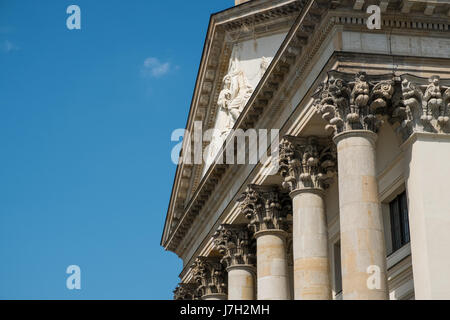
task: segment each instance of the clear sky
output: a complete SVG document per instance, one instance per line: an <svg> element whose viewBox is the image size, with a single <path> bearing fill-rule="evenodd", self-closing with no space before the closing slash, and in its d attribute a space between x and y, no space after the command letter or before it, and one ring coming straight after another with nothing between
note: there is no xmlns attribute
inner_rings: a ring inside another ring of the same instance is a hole
<svg viewBox="0 0 450 320"><path fill-rule="evenodd" d="M169 141L172 130L185 126L210 14L234 6L234 0L177 0L167 1L145 0L122 1L116 0L0 0L0 299L171 299L182 266L180 259L159 245L176 167L171 161L171 150L176 143ZM74 264L81 267L81 290L67 290L66 285L66 267ZM67 30L67 6L75 4L81 8L81 30Z"/></svg>

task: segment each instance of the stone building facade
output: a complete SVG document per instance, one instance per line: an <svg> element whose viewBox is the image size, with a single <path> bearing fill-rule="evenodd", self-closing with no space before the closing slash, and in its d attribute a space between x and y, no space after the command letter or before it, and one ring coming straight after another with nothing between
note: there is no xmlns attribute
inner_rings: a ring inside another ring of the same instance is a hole
<svg viewBox="0 0 450 320"><path fill-rule="evenodd" d="M194 134L196 126L212 132L210 139L195 147L192 136L186 136L183 142L161 243L165 249L176 253L183 261L179 285L174 292L174 299L282 299L450 299L450 120L450 1L394 0L254 0L236 2L236 6L211 16L186 129ZM237 157L265 153L256 163L229 164L227 151L230 147ZM255 150L251 141L251 129L277 132ZM367 8L375 4L380 11L381 29L369 28ZM243 132L249 142L244 149L234 148ZM200 162L186 160L199 149L203 154Z"/></svg>

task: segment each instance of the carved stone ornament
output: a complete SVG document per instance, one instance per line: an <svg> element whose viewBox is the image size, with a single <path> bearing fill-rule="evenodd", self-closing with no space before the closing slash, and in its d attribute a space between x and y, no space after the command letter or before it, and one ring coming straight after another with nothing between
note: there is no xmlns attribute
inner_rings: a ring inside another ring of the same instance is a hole
<svg viewBox="0 0 450 320"><path fill-rule="evenodd" d="M450 79L442 79L436 75L426 78L405 74L398 77L391 75L368 75L363 72L352 74L332 70L328 72L328 78L326 82L320 85L314 96L315 100L314 104L316 109L329 124L325 127L335 134L355 129L364 129L377 132L384 120L388 119L392 124L399 123L398 131L404 140L414 132L450 133Z"/></svg>
<svg viewBox="0 0 450 320"><path fill-rule="evenodd" d="M292 202L287 192L281 191L278 187L268 186L249 185L239 200L242 212L249 221L249 228L254 232L277 229L283 230L287 230L289 223L287 219L288 214L292 214Z"/></svg>
<svg viewBox="0 0 450 320"><path fill-rule="evenodd" d="M214 235L214 242L216 247L223 256L221 260L227 267L238 265L255 265L255 245L251 233L246 224L232 225L223 224L218 229Z"/></svg>
<svg viewBox="0 0 450 320"><path fill-rule="evenodd" d="M219 94L217 102L218 109L218 113L215 126L216 133L213 134L207 152L208 156L207 157L205 169L206 170L215 158L222 147L223 143L230 132L248 100L251 96L254 90L240 65L240 62L237 57L232 57L228 72L224 77L222 83L222 89Z"/></svg>
<svg viewBox="0 0 450 320"><path fill-rule="evenodd" d="M422 131L436 133L450 133L450 79L443 80L438 76L433 76L427 79L406 74L400 77L401 81L400 88L392 118L392 122L398 121L401 125L400 131L405 139L408 136L413 132Z"/></svg>
<svg viewBox="0 0 450 320"><path fill-rule="evenodd" d="M279 172L284 179L283 186L291 191L308 188L326 189L331 184L335 175L337 168L336 149L334 143L328 139L320 139L316 137L302 137L284 136L280 144L279 163Z"/></svg>
<svg viewBox="0 0 450 320"><path fill-rule="evenodd" d="M218 98L217 104L220 111L225 113L227 121L222 129L222 135L228 133L233 127L243 108L253 92L253 88L250 84L239 64L239 61L235 56L231 62L229 70L223 79L223 86Z"/></svg>
<svg viewBox="0 0 450 320"><path fill-rule="evenodd" d="M193 276L194 280L197 285L197 292L200 297L210 294L227 294L227 274L225 269L221 263L219 258L205 257L198 257L195 261L192 266L193 272Z"/></svg>
<svg viewBox="0 0 450 320"><path fill-rule="evenodd" d="M198 300L199 298L197 294L197 285L192 283L180 283L173 292L174 296L174 300Z"/></svg>
<svg viewBox="0 0 450 320"><path fill-rule="evenodd" d="M369 76L364 72L359 72L353 75L332 70L328 74L328 79L325 84L321 85L315 95L315 106L317 110L328 123L326 129L331 131L336 134L350 130L361 129L370 130L376 133L383 122L383 117L388 114L394 92L394 87L395 83L393 75L385 75Z"/></svg>

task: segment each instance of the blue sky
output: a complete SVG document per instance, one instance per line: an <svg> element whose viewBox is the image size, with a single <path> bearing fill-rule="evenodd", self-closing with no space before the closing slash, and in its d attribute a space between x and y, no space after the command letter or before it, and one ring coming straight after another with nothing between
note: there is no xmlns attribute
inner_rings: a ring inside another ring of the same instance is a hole
<svg viewBox="0 0 450 320"><path fill-rule="evenodd" d="M170 160L171 150L176 143L169 141L172 130L185 126L210 14L234 6L234 0L149 1L89 0L0 0L0 299L171 299L181 268L181 260L174 254L163 250L159 245L176 166ZM73 263L81 267L81 290L67 290L65 269ZM81 30L68 30L66 26L66 7L76 3L81 9Z"/></svg>

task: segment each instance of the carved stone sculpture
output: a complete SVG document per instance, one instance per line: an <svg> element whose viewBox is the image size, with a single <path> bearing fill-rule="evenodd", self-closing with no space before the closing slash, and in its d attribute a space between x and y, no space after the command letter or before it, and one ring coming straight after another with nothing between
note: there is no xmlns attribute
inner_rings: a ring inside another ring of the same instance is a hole
<svg viewBox="0 0 450 320"><path fill-rule="evenodd" d="M259 78L261 79L264 74L266 71L270 63L270 59L267 58L263 56L261 59L260 68L260 73Z"/></svg>
<svg viewBox="0 0 450 320"><path fill-rule="evenodd" d="M326 129L331 131L335 134L350 130L361 129L370 130L376 132L383 122L382 117L386 115L394 92L394 80L391 75L369 76L363 72L359 72L355 75L334 71L330 71L328 75L328 79L326 83L320 86L315 95L315 105L322 118L328 122Z"/></svg>
<svg viewBox="0 0 450 320"><path fill-rule="evenodd" d="M284 136L280 144L279 165L279 172L284 179L283 186L291 191L306 188L312 188L325 189L331 184L336 172L336 166L337 165L335 144L327 139L320 139L316 137L299 138L301 137ZM360 101L356 103L360 105L368 102L364 102L365 97L359 95L354 97Z"/></svg>
<svg viewBox="0 0 450 320"><path fill-rule="evenodd" d="M255 265L255 244L252 238L251 232L248 230L247 225L229 225L225 224L220 226L214 235L215 246L223 256L221 262L225 264L228 267L236 265Z"/></svg>
<svg viewBox="0 0 450 320"><path fill-rule="evenodd" d="M220 93L217 103L221 111L226 113L227 117L227 122L223 128L223 132L229 131L233 127L243 108L253 92L253 88L249 83L243 71L238 66L239 63L237 59L233 59L230 70L223 80L223 88Z"/></svg>
<svg viewBox="0 0 450 320"><path fill-rule="evenodd" d="M180 283L173 292L174 294L174 300L198 300L197 290L197 286L195 284L191 283Z"/></svg>
<svg viewBox="0 0 450 320"><path fill-rule="evenodd" d="M419 132L421 131L439 133L450 133L449 123L450 107L450 81L446 79L447 85L443 85L439 76L432 76L428 79L405 74L400 77L401 85L400 84L399 97L395 105L392 122L398 121L402 124L400 129L405 139L413 132Z"/></svg>
<svg viewBox="0 0 450 320"><path fill-rule="evenodd" d="M280 191L277 187L269 186L249 185L239 200L241 203L241 210L249 221L249 228L254 232L273 229L286 230L289 223L287 219L288 214L292 214L292 202L287 192Z"/></svg>

